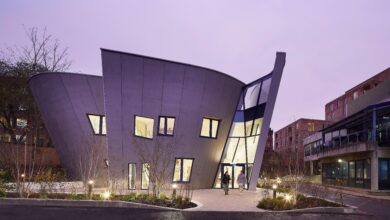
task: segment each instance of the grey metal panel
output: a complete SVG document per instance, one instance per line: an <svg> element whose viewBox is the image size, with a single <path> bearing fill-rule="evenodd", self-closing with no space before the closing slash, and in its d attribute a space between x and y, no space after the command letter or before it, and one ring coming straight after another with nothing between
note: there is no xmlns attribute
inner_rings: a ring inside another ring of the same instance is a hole
<svg viewBox="0 0 390 220"><path fill-rule="evenodd" d="M102 50L103 58L103 71L105 94L106 112L108 124L116 123L115 128L122 126L124 132L120 133L109 132L107 137L109 155L122 154L121 158L112 159L110 156L110 170L112 174L117 169L121 169L120 181L127 183L127 166L128 162L137 163L137 188L140 189L139 165L141 161L135 151L135 143L140 143L144 146L150 148L157 137L158 115L176 116L174 137L162 137L174 144L174 154L171 159L170 169L173 173L174 157L180 157L195 158L191 182L192 186L196 188L208 188L212 187L215 172L218 168L219 158L222 151L237 100L244 84L233 78L215 71L194 66L129 54L119 53L120 59L113 61L113 51ZM134 136L134 115L154 118L154 137L152 141ZM200 138L200 133L202 117L213 117L221 120L217 139ZM119 151L117 146L110 146L114 143L121 143L123 152ZM121 70L113 70L111 69L121 65ZM117 106L121 106L121 111L115 110ZM115 66L110 62L116 62ZM118 97L123 100L120 103ZM116 72L121 71L121 75Z"/></svg>
<svg viewBox="0 0 390 220"><path fill-rule="evenodd" d="M79 74L61 73L42 73L34 76L29 80L29 84L46 126L55 146L58 150L62 165L70 176L74 178L80 178L79 160L79 156L85 153L85 149L89 143L94 142L96 148L102 157L99 162L101 173L97 180L98 181L105 178L103 158L107 158L106 144L104 136L96 136L94 135L86 113L104 114L103 109L97 107L97 103L103 103L102 81L101 77L89 76ZM88 78L95 78L89 82ZM100 92L95 91L100 87Z"/></svg>
<svg viewBox="0 0 390 220"><path fill-rule="evenodd" d="M276 99L285 63L286 54L281 52L276 53L276 58L273 71L272 72L272 79L270 89L264 114L263 122L259 141L255 156L254 163L252 171L252 176L250 180L249 186L249 190L256 190L258 178L260 171L264 153L266 143L268 135L268 132L271 120Z"/></svg>

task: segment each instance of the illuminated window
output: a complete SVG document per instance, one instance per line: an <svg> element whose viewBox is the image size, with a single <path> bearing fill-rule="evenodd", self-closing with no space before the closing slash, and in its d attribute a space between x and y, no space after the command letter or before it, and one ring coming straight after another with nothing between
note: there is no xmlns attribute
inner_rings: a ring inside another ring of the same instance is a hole
<svg viewBox="0 0 390 220"><path fill-rule="evenodd" d="M27 125L27 120L19 118L17 118L16 122L17 128L25 128Z"/></svg>
<svg viewBox="0 0 390 220"><path fill-rule="evenodd" d="M173 178L173 182L190 182L192 167L194 159L176 158L175 163L174 174Z"/></svg>
<svg viewBox="0 0 390 220"><path fill-rule="evenodd" d="M308 131L314 132L313 131L315 130L315 126L313 122L309 122L307 123Z"/></svg>
<svg viewBox="0 0 390 220"><path fill-rule="evenodd" d="M106 135L106 123L105 116L101 115L87 114L89 121L92 127L93 131L95 135Z"/></svg>
<svg viewBox="0 0 390 220"><path fill-rule="evenodd" d="M153 133L154 119L150 118L143 117L139 116L135 116L135 135L141 137L152 139L153 137Z"/></svg>
<svg viewBox="0 0 390 220"><path fill-rule="evenodd" d="M204 137L213 138L217 138L217 136L219 124L220 121L215 119L205 118L203 118L202 124L201 135L199 136Z"/></svg>
<svg viewBox="0 0 390 220"><path fill-rule="evenodd" d="M175 119L174 117L160 116L159 119L159 125L158 134L160 135L173 136L174 132Z"/></svg>
<svg viewBox="0 0 390 220"><path fill-rule="evenodd" d="M150 164L148 163L143 163L142 166L141 184L141 188L142 190L149 189L149 178Z"/></svg>
<svg viewBox="0 0 390 220"><path fill-rule="evenodd" d="M128 166L128 187L131 191L131 189L136 189L135 183L136 177L136 164L134 163L129 163Z"/></svg>

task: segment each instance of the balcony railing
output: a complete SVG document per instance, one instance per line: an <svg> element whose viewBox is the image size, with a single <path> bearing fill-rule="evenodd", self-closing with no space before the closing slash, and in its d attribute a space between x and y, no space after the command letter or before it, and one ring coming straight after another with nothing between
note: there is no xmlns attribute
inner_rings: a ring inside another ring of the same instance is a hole
<svg viewBox="0 0 390 220"><path fill-rule="evenodd" d="M327 152L336 149L338 149L346 147L360 143L366 143L371 140L371 131L369 130L362 130L364 131L360 131L348 134L345 136L334 137L332 140L325 142L322 144L310 147L310 150L306 148L305 149L305 156L316 155L323 152Z"/></svg>

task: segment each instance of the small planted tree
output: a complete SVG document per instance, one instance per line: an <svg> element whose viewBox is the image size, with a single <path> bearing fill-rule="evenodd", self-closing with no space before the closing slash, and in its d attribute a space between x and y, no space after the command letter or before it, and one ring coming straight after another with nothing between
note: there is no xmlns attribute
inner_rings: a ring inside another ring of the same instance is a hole
<svg viewBox="0 0 390 220"><path fill-rule="evenodd" d="M169 176L169 165L173 158L173 148L172 143L167 142L163 137L157 137L152 142L146 141L148 140L136 139L134 142L136 149L136 153L140 161L140 162L149 164L147 172L149 176L150 185L152 190L152 194L153 198L158 198L161 190L165 188L168 182ZM151 143L151 145L147 145L147 143Z"/></svg>
<svg viewBox="0 0 390 220"><path fill-rule="evenodd" d="M103 154L100 148L102 145L103 140L99 138L94 138L92 137L88 139L86 144L81 148L81 152L78 156L78 162L79 174L85 190L85 194L91 196L92 191L92 187L100 174L100 168L104 162L103 159Z"/></svg>

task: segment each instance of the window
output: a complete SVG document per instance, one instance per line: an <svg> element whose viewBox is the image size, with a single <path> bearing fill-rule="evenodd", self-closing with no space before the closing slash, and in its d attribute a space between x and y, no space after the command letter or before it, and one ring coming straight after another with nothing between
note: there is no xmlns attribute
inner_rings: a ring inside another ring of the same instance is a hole
<svg viewBox="0 0 390 220"><path fill-rule="evenodd" d="M190 182L192 167L194 159L178 158L176 158L175 163L174 174L173 178L173 182Z"/></svg>
<svg viewBox="0 0 390 220"><path fill-rule="evenodd" d="M135 116L135 136L137 136L152 139L153 137L153 133L154 119L150 118L143 117L139 116Z"/></svg>
<svg viewBox="0 0 390 220"><path fill-rule="evenodd" d="M160 116L159 119L159 125L158 134L160 135L173 136L174 132L175 119L174 117Z"/></svg>
<svg viewBox="0 0 390 220"><path fill-rule="evenodd" d="M355 178L355 162L353 161L349 161L349 178Z"/></svg>
<svg viewBox="0 0 390 220"><path fill-rule="evenodd" d="M88 118L92 128L95 135L106 135L106 125L105 116L101 115L87 114Z"/></svg>
<svg viewBox="0 0 390 220"><path fill-rule="evenodd" d="M11 136L8 134L1 134L0 137L0 142L8 142L6 143L11 142Z"/></svg>
<svg viewBox="0 0 390 220"><path fill-rule="evenodd" d="M308 122L307 125L308 131L312 132L315 131L315 126L313 122Z"/></svg>
<svg viewBox="0 0 390 220"><path fill-rule="evenodd" d="M130 190L135 189L136 189L135 185L136 175L136 164L134 163L129 163L128 166L128 187Z"/></svg>
<svg viewBox="0 0 390 220"><path fill-rule="evenodd" d="M204 137L213 138L217 138L217 136L219 124L220 121L215 119L205 118L203 118L202 124L201 135L199 136Z"/></svg>
<svg viewBox="0 0 390 220"><path fill-rule="evenodd" d="M142 169L141 184L141 188L142 190L149 189L149 176L150 164L148 163L142 163Z"/></svg>
<svg viewBox="0 0 390 220"><path fill-rule="evenodd" d="M17 118L16 122L17 128L25 128L27 125L27 120L19 118Z"/></svg>

